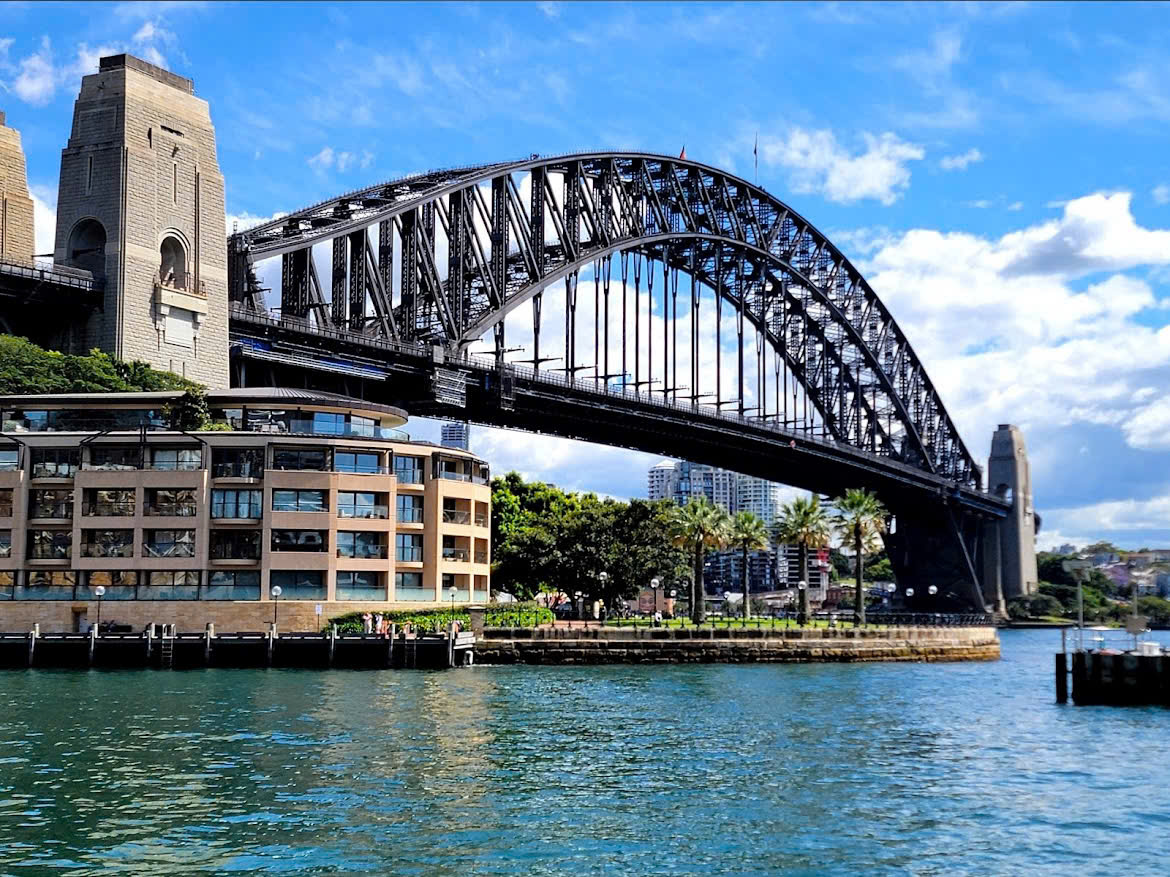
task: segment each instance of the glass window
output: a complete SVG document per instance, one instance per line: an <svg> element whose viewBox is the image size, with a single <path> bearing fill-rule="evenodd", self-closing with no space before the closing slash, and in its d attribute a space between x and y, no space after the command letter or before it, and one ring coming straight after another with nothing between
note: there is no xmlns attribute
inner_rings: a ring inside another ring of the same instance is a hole
<svg viewBox="0 0 1170 877"><path fill-rule="evenodd" d="M91 516L133 516L135 512L135 491L131 489L87 489L84 496L83 514Z"/></svg>
<svg viewBox="0 0 1170 877"><path fill-rule="evenodd" d="M334 452L334 471L363 474L377 474L382 471L379 462L379 454L375 452L339 451Z"/></svg>
<svg viewBox="0 0 1170 877"><path fill-rule="evenodd" d="M345 435L345 414L314 412L312 419L312 432L317 434L330 435Z"/></svg>
<svg viewBox="0 0 1170 877"><path fill-rule="evenodd" d="M321 490L297 490L275 489L272 493L272 510L277 511L303 511L318 512L327 511L327 503L326 492Z"/></svg>
<svg viewBox="0 0 1170 877"><path fill-rule="evenodd" d="M0 600L10 600L14 598L15 575L14 571L0 571Z"/></svg>
<svg viewBox="0 0 1170 877"><path fill-rule="evenodd" d="M184 488L157 488L146 490L146 514L153 516L171 516L186 517L195 516L197 509L196 490Z"/></svg>
<svg viewBox="0 0 1170 877"><path fill-rule="evenodd" d="M83 582L78 585L76 599L81 600L97 599L92 590L99 585L107 589L102 598L103 601L118 600L136 600L136 590L138 578L138 572L131 570L121 571L88 571L83 573Z"/></svg>
<svg viewBox="0 0 1170 877"><path fill-rule="evenodd" d="M471 520L471 515L469 509L459 509L459 500L452 498L444 498L443 503L443 523L469 524Z"/></svg>
<svg viewBox="0 0 1170 877"><path fill-rule="evenodd" d="M56 489L52 490L30 490L28 517L34 519L71 519L73 515L73 491L68 489Z"/></svg>
<svg viewBox="0 0 1170 877"><path fill-rule="evenodd" d="M0 517L10 517L13 513L13 500L14 494L11 488L0 489Z"/></svg>
<svg viewBox="0 0 1170 877"><path fill-rule="evenodd" d="M364 572L338 571L336 575L335 599L339 601L384 601L386 597L385 587L382 583L381 574L376 572Z"/></svg>
<svg viewBox="0 0 1170 877"><path fill-rule="evenodd" d="M89 450L89 469L98 470L135 470L140 468L142 463L141 448L137 446L91 446Z"/></svg>
<svg viewBox="0 0 1170 877"><path fill-rule="evenodd" d="M72 478L78 468L79 454L79 448L32 448L31 453L33 473L32 478Z"/></svg>
<svg viewBox="0 0 1170 877"><path fill-rule="evenodd" d="M211 518L216 519L240 519L257 520L262 517L262 491L255 489L236 490L232 489L212 489Z"/></svg>
<svg viewBox="0 0 1170 877"><path fill-rule="evenodd" d="M327 551L327 532L319 530L308 530L274 529L272 533L272 550L288 552L322 552Z"/></svg>
<svg viewBox="0 0 1170 877"><path fill-rule="evenodd" d="M324 600L326 596L325 574L321 571L272 570L270 574L270 591L273 586L279 586L282 591L279 600Z"/></svg>
<svg viewBox="0 0 1170 877"><path fill-rule="evenodd" d="M422 572L395 572L395 599L399 601L431 601L435 599L435 593L433 588L423 589Z"/></svg>
<svg viewBox="0 0 1170 877"><path fill-rule="evenodd" d="M469 553L467 547L460 547L456 537L444 534L442 544L442 555L444 559L465 562L469 559Z"/></svg>
<svg viewBox="0 0 1170 877"><path fill-rule="evenodd" d="M202 452L200 448L154 448L152 455L152 468L159 470L183 471L192 470L198 470L202 465Z"/></svg>
<svg viewBox="0 0 1170 877"><path fill-rule="evenodd" d="M0 450L0 471L11 471L18 469L19 455L19 448L4 448Z"/></svg>
<svg viewBox="0 0 1170 877"><path fill-rule="evenodd" d="M396 516L398 521L409 523L422 523L424 519L423 512L423 497L418 495L398 494L397 499Z"/></svg>
<svg viewBox="0 0 1170 877"><path fill-rule="evenodd" d="M209 571L208 576L208 585L203 591L201 597L205 600L260 600L260 573L256 571Z"/></svg>
<svg viewBox="0 0 1170 877"><path fill-rule="evenodd" d="M193 557L195 553L195 531L188 529L179 530L173 529L146 530L144 548L145 556L158 557Z"/></svg>
<svg viewBox="0 0 1170 877"><path fill-rule="evenodd" d="M82 531L81 557L133 557L134 535L133 529L96 529Z"/></svg>
<svg viewBox="0 0 1170 877"><path fill-rule="evenodd" d="M395 476L400 483L417 484L423 483L424 477L424 471L423 458L414 456L403 456L395 454L393 459Z"/></svg>
<svg viewBox="0 0 1170 877"><path fill-rule="evenodd" d="M273 453L273 468L279 470L302 471L328 471L328 453L326 448L274 448Z"/></svg>
<svg viewBox="0 0 1170 877"><path fill-rule="evenodd" d="M438 462L438 477L449 480L467 481L471 481L471 472L470 461L459 459L454 459L440 458Z"/></svg>
<svg viewBox="0 0 1170 877"><path fill-rule="evenodd" d="M423 541L422 534L410 533L398 533L396 537L396 561L411 562L422 561Z"/></svg>
<svg viewBox="0 0 1170 877"><path fill-rule="evenodd" d="M367 559L376 558L385 558L387 554L383 533L373 532L361 532L339 531L337 535L337 545L336 552L338 557L343 557Z"/></svg>
<svg viewBox="0 0 1170 877"><path fill-rule="evenodd" d="M29 547L28 556L32 559L69 559L71 556L72 530L30 530L28 535Z"/></svg>
<svg viewBox="0 0 1170 877"><path fill-rule="evenodd" d="M260 448L212 448L212 476L218 478L263 478L264 464L264 450Z"/></svg>
<svg viewBox="0 0 1170 877"><path fill-rule="evenodd" d="M25 577L26 585L14 587L13 596L15 600L73 600L76 581L76 575L73 571L55 570L30 570Z"/></svg>
<svg viewBox="0 0 1170 877"><path fill-rule="evenodd" d="M146 574L146 583L138 587L138 600L194 600L199 598L200 571L187 571L157 571Z"/></svg>
<svg viewBox="0 0 1170 877"><path fill-rule="evenodd" d="M12 535L12 531L8 529L6 530L0 530L0 557L11 557Z"/></svg>
<svg viewBox="0 0 1170 877"><path fill-rule="evenodd" d="M257 530L230 530L212 529L210 535L210 554L212 559L230 560L259 560L261 553L261 532Z"/></svg>
<svg viewBox="0 0 1170 877"><path fill-rule="evenodd" d="M338 517L345 518L358 518L387 519L388 511L385 501L386 494L376 494L372 492L344 492L338 492Z"/></svg>

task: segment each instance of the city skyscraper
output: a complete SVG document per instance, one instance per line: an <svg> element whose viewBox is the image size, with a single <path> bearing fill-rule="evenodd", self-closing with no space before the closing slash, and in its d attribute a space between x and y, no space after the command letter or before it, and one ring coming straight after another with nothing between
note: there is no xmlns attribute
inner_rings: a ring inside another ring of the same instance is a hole
<svg viewBox="0 0 1170 877"><path fill-rule="evenodd" d="M469 450L470 428L468 422L451 422L442 424L440 444L447 447Z"/></svg>

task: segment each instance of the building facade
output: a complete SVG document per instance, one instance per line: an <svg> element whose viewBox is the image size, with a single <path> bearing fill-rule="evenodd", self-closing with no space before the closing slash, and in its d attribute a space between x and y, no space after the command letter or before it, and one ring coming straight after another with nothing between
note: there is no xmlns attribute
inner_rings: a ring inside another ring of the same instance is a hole
<svg viewBox="0 0 1170 877"><path fill-rule="evenodd" d="M5 114L0 111L0 261L32 265L35 245L34 234L34 209L27 183L26 163L19 132L7 126Z"/></svg>
<svg viewBox="0 0 1170 877"><path fill-rule="evenodd" d="M487 602L490 592L490 474L485 463L466 452L413 441L399 429L407 420L400 410L314 391L241 388L208 395L215 428L183 431L172 426L179 393L134 393L0 398L0 615L5 630L40 622L47 630L76 629L94 619L98 586L104 587L105 618L133 625L170 621L189 631L214 621L224 630L256 629L272 620L275 587L279 586L280 614L293 629L318 629L327 617L362 608L406 608Z"/></svg>

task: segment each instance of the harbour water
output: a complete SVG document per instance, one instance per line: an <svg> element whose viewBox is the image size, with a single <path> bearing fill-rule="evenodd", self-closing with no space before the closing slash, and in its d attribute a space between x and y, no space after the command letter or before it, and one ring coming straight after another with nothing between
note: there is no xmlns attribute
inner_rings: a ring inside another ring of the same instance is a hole
<svg viewBox="0 0 1170 877"><path fill-rule="evenodd" d="M0 674L0 874L502 874L654 873L933 874L1162 874L1170 851L1170 710L1055 706L1051 655L1060 645L1054 631L1007 631L1001 662L965 664L486 667L440 672L186 671L14 671Z"/></svg>

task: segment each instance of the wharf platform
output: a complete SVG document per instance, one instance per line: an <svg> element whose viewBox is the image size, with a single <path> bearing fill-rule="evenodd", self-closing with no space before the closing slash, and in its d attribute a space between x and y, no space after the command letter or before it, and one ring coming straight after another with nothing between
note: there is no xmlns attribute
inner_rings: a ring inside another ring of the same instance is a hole
<svg viewBox="0 0 1170 877"><path fill-rule="evenodd" d="M25 633L0 633L0 669L51 668L129 668L190 669L204 667L234 668L387 669L438 669L473 664L476 638L473 633L451 629L436 634L406 633L393 627L389 636L311 632L278 632L274 625L265 631L217 633L211 624L202 632L178 632L170 625L153 625L138 633L98 633L95 628L86 633L41 633L38 626Z"/></svg>

